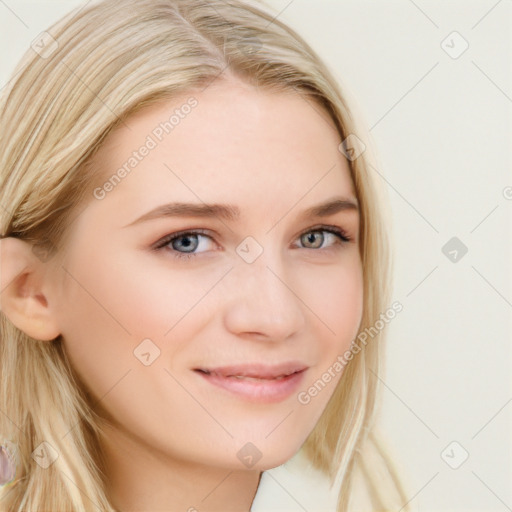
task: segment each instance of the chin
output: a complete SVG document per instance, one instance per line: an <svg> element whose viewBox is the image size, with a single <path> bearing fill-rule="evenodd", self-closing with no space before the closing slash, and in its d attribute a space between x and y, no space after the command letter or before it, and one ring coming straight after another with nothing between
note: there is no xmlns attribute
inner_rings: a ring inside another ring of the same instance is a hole
<svg viewBox="0 0 512 512"><path fill-rule="evenodd" d="M260 448L260 458L249 469L261 471L265 471L274 468L283 464L290 460L301 448L301 443L296 443L289 446L284 445L282 441L275 443L267 443L264 447Z"/></svg>

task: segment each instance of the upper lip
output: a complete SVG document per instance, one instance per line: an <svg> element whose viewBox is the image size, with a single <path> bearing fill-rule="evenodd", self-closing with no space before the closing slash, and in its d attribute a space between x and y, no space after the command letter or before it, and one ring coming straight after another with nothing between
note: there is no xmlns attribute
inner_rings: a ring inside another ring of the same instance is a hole
<svg viewBox="0 0 512 512"><path fill-rule="evenodd" d="M218 367L203 367L195 368L194 370L225 377L235 376L239 376L266 379L272 379L293 374L304 370L308 368L307 365L297 362L286 362L277 365L259 364L243 364Z"/></svg>

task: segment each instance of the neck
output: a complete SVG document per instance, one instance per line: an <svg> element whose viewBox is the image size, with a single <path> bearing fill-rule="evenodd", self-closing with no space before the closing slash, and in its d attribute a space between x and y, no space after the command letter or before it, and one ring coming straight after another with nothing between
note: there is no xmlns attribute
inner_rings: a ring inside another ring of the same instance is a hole
<svg viewBox="0 0 512 512"><path fill-rule="evenodd" d="M107 477L108 495L112 504L117 511L123 512L149 510L153 511L214 512L249 512L258 487L261 474L260 471L219 468L181 460L174 459L170 456L159 453L118 429L106 432L101 444Z"/></svg>

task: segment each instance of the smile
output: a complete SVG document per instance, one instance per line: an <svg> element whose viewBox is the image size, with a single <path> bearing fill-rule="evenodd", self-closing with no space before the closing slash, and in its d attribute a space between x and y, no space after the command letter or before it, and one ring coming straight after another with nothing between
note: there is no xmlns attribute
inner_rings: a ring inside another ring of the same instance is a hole
<svg viewBox="0 0 512 512"><path fill-rule="evenodd" d="M272 367L263 365L237 366L209 369L201 368L193 370L198 374L209 384L223 389L245 401L264 403L274 403L282 401L289 397L300 385L307 367L301 364L292 363Z"/></svg>

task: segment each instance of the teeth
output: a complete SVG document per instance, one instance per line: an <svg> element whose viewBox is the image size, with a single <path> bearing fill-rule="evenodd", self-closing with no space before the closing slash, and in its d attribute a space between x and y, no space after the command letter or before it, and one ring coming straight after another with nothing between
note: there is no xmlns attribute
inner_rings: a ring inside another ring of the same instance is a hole
<svg viewBox="0 0 512 512"><path fill-rule="evenodd" d="M242 379L255 381L268 380L281 380L287 376L284 375L272 378L263 378L255 377L243 376L235 375L233 376L228 376L231 377L236 378L242 380Z"/></svg>
<svg viewBox="0 0 512 512"><path fill-rule="evenodd" d="M293 374L293 372L289 374L285 374L275 377L264 378L262 377L255 377L240 375L224 375L204 369L199 369L199 371L207 375L215 375L220 377L242 379L257 381L268 380L281 380Z"/></svg>

